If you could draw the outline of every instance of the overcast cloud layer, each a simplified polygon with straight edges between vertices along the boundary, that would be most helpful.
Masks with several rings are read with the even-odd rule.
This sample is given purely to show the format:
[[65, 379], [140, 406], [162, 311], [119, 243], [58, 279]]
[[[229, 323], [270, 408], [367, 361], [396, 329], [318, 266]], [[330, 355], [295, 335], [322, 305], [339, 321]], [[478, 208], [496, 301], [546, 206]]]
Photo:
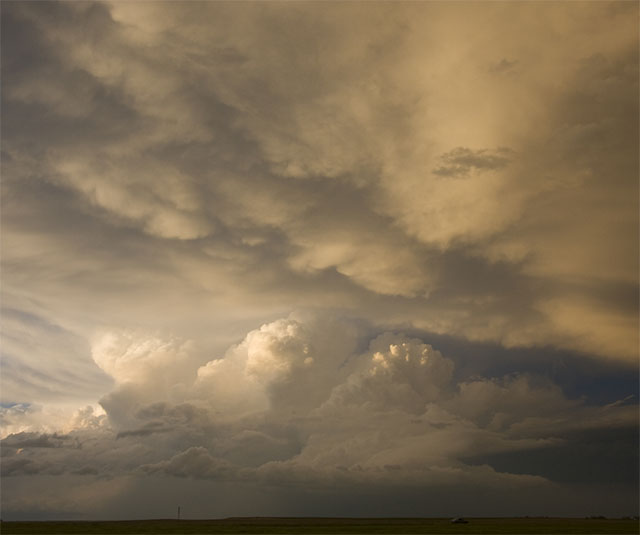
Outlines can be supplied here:
[[192, 517], [243, 515], [420, 515], [638, 514], [638, 4], [631, 2], [484, 3], [18, 2], [4, 1], [2, 7], [2, 518], [112, 518], [172, 516], [178, 504]]

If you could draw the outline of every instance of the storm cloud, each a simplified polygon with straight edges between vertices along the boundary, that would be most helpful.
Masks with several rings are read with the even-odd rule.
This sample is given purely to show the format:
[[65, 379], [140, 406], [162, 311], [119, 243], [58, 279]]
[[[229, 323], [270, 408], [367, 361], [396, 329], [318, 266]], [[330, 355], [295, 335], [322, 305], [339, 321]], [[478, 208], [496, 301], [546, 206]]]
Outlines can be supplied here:
[[[638, 479], [625, 476], [624, 465], [637, 475], [638, 360], [638, 6], [631, 3], [375, 3], [241, 3], [11, 2], [2, 3], [2, 357], [3, 515], [30, 518], [52, 516], [131, 517], [128, 500], [146, 488], [139, 510], [154, 516], [174, 501], [173, 488], [192, 496], [207, 489], [253, 497], [244, 501], [227, 497], [212, 505], [193, 497], [197, 514], [364, 514], [369, 503], [380, 503], [380, 514], [422, 515], [416, 491], [433, 500], [429, 514], [449, 514], [456, 495], [467, 508], [490, 506], [490, 499], [476, 502], [475, 490], [490, 488], [506, 508], [493, 514], [632, 514], [637, 508]], [[597, 457], [610, 468], [612, 490], [596, 512], [606, 470], [583, 476]], [[404, 509], [391, 505], [393, 495], [406, 497]], [[72, 489], [64, 499], [55, 493], [60, 484]]]
[[[95, 342], [94, 359], [103, 366], [118, 370], [115, 389], [102, 398], [98, 414], [90, 408], [77, 412], [64, 435], [29, 432], [13, 433], [2, 441], [4, 481], [11, 485], [11, 478], [42, 476], [82, 476], [93, 480], [159, 477], [169, 492], [175, 478], [238, 485], [242, 488], [282, 487], [285, 493], [301, 488], [327, 493], [336, 488], [357, 493], [370, 486], [380, 495], [413, 488], [417, 492], [436, 493], [443, 489], [491, 487], [498, 497], [517, 491], [540, 511], [545, 493], [561, 496], [567, 475], [554, 463], [570, 455], [580, 494], [606, 481], [628, 491], [638, 482], [625, 471], [606, 474], [588, 469], [595, 458], [584, 451], [584, 437], [591, 435], [590, 444], [613, 442], [626, 435], [608, 462], [637, 464], [633, 443], [637, 420], [637, 407], [629, 397], [604, 406], [591, 406], [582, 399], [569, 399], [555, 382], [534, 373], [514, 373], [499, 377], [475, 377], [454, 381], [455, 362], [419, 339], [388, 331], [372, 338], [357, 322], [317, 314], [287, 317], [255, 329], [223, 356], [199, 365], [190, 363], [189, 354], [170, 361], [163, 350], [177, 343], [130, 335], [108, 334], [109, 343]], [[632, 506], [616, 494], [617, 505], [615, 511]], [[600, 446], [602, 459], [612, 454]], [[81, 501], [75, 507], [78, 515], [84, 506]], [[175, 374], [176, 362], [183, 373]]]

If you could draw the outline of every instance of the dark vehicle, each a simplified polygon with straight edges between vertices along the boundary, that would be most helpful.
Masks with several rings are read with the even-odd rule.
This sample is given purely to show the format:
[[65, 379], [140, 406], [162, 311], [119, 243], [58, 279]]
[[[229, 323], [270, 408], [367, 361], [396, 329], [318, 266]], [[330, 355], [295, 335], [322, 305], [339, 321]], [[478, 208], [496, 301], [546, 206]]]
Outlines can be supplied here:
[[451, 521], [451, 523], [462, 524], [466, 524], [469, 522], [463, 518], [453, 518]]

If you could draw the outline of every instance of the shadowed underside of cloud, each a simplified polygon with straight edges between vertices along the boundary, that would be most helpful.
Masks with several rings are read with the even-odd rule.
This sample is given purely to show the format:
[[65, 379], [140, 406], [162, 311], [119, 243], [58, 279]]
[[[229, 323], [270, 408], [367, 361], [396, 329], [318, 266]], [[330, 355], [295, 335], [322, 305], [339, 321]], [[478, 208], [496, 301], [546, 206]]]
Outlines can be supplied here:
[[479, 172], [491, 170], [496, 170], [506, 166], [510, 161], [509, 155], [510, 149], [503, 148], [492, 151], [484, 149], [474, 151], [464, 147], [459, 147], [440, 156], [443, 165], [433, 170], [433, 173], [440, 176], [449, 177], [464, 176], [468, 175], [471, 170], [478, 170]]
[[[163, 324], [154, 302], [183, 310], [178, 319], [188, 329], [196, 320], [189, 313], [194, 301], [211, 312], [230, 307], [237, 318], [254, 311], [253, 323], [310, 305], [353, 308], [374, 320], [408, 322], [430, 331], [509, 345], [552, 345], [636, 363], [638, 300], [600, 292], [600, 288], [626, 285], [625, 296], [637, 295], [637, 91], [638, 83], [636, 33], [630, 22], [634, 8], [549, 6], [540, 12], [522, 4], [502, 11], [495, 6], [378, 5], [364, 13], [357, 5], [233, 6], [222, 4], [156, 5], [48, 3], [44, 5], [7, 3], [3, 9], [3, 192], [4, 288], [16, 297], [12, 305], [25, 312], [58, 316], [85, 334], [99, 325]], [[506, 49], [519, 67], [518, 77], [497, 77], [488, 66], [504, 61]], [[492, 280], [451, 277], [473, 264]], [[359, 18], [358, 32], [347, 21]], [[490, 40], [498, 27], [502, 40]], [[500, 283], [511, 280], [518, 290]]]

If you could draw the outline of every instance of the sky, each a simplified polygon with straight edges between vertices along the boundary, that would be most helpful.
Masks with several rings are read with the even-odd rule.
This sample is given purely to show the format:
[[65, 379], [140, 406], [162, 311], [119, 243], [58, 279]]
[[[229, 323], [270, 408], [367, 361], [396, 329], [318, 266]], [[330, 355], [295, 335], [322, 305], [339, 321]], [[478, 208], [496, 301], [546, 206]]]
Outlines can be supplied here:
[[175, 517], [179, 505], [184, 519], [241, 516], [621, 516], [638, 514], [638, 145], [638, 4], [634, 2], [18, 2], [4, 0], [2, 11], [1, 391], [2, 519], [107, 519]]

